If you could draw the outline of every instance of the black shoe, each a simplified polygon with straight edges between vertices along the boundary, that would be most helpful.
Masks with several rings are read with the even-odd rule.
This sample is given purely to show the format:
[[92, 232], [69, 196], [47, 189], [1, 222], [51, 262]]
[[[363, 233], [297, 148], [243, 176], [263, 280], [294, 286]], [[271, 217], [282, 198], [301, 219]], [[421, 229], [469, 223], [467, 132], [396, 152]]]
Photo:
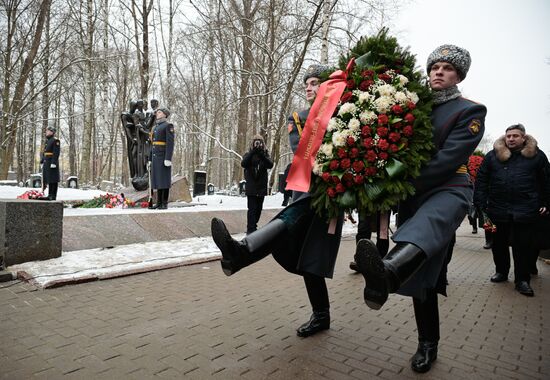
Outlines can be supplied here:
[[168, 204], [163, 203], [161, 204], [157, 207], [160, 210], [166, 210], [168, 208], [167, 205]]
[[492, 247], [492, 242], [486, 242], [484, 246], [482, 247], [485, 249], [491, 249]]
[[534, 296], [534, 292], [527, 281], [518, 281], [520, 282], [516, 283], [515, 288], [519, 293], [524, 295], [527, 296], [533, 297]]
[[307, 337], [313, 335], [318, 332], [329, 329], [330, 327], [330, 314], [328, 310], [324, 311], [314, 311], [311, 316], [309, 321], [302, 325], [297, 329], [297, 336], [302, 337]]
[[158, 209], [160, 208], [160, 204], [156, 203], [158, 204], [153, 204], [149, 206], [148, 205], [148, 209]]
[[420, 373], [424, 373], [430, 370], [432, 363], [436, 361], [437, 357], [437, 352], [438, 342], [420, 342], [416, 352], [412, 358], [411, 367], [414, 371]]
[[496, 283], [504, 282], [508, 280], [508, 276], [497, 272], [490, 278], [490, 281]]
[[477, 228], [475, 228], [472, 230], [472, 234], [477, 234], [478, 232]]
[[400, 242], [382, 259], [377, 248], [371, 240], [361, 239], [357, 245], [355, 259], [360, 272], [363, 276], [365, 280], [364, 297], [365, 303], [371, 308], [378, 311], [386, 301], [389, 294], [398, 290], [401, 285], [405, 283], [414, 275], [427, 259], [426, 254], [418, 247], [411, 243], [406, 243]]
[[356, 262], [355, 261], [351, 261], [349, 264], [349, 268], [354, 271], [356, 272], [360, 272], [359, 268], [358, 267]]

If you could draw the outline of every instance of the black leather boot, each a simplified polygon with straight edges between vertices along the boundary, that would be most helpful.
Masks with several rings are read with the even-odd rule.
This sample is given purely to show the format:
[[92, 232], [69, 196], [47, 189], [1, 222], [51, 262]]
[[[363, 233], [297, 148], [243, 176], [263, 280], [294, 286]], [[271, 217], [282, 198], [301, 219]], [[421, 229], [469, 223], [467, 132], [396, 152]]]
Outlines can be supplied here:
[[309, 321], [300, 326], [297, 330], [297, 335], [300, 337], [307, 337], [313, 335], [318, 332], [329, 329], [330, 327], [330, 315], [329, 308], [321, 311], [314, 311], [310, 317]]
[[221, 263], [224, 273], [228, 276], [253, 263], [260, 260], [270, 254], [273, 247], [281, 236], [287, 230], [285, 224], [282, 220], [278, 219], [273, 220], [261, 228], [249, 234], [241, 241], [234, 240], [229, 233], [223, 221], [217, 218], [213, 218], [211, 222], [211, 230], [213, 239], [220, 250], [222, 254], [222, 258]]
[[162, 198], [162, 202], [160, 207], [158, 208], [161, 209], [167, 209], [168, 207], [169, 189], [163, 189]]
[[357, 245], [355, 257], [355, 261], [365, 280], [364, 297], [365, 303], [372, 309], [379, 310], [387, 300], [389, 293], [395, 292], [403, 284], [411, 278], [427, 259], [426, 254], [419, 248], [411, 243], [399, 243], [382, 259], [376, 247], [371, 240], [361, 239]]
[[421, 341], [418, 345], [417, 351], [412, 358], [411, 367], [415, 372], [424, 373], [431, 369], [431, 364], [436, 361], [437, 357], [437, 353], [438, 343], [436, 342]]
[[48, 200], [56, 200], [57, 196], [58, 187], [58, 183], [49, 183], [48, 186]]
[[162, 197], [163, 189], [157, 189], [156, 193], [157, 201], [156, 203], [148, 207], [150, 209], [159, 209], [162, 203]]

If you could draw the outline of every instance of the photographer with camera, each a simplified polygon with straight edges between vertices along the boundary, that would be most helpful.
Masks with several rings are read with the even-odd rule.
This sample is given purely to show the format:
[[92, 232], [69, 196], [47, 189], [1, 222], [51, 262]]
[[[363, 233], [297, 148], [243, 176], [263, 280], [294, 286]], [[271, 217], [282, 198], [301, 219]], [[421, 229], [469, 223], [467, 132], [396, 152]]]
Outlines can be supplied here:
[[264, 198], [267, 194], [267, 189], [268, 175], [267, 170], [273, 168], [273, 162], [268, 153], [262, 136], [258, 134], [254, 136], [250, 149], [242, 158], [241, 165], [244, 169], [244, 175], [246, 182], [247, 208], [248, 206], [247, 221], [247, 234], [256, 231], [258, 222], [260, 218], [263, 206]]

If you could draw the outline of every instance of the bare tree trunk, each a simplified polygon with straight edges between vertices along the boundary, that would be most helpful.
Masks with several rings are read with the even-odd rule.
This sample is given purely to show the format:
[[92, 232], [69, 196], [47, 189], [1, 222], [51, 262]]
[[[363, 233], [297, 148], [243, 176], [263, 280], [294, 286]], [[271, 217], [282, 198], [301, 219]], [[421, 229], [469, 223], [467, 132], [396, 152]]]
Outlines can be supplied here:
[[[13, 100], [10, 107], [7, 97], [3, 101], [7, 105], [3, 108], [4, 112], [2, 116], [2, 125], [0, 129], [0, 160], [0, 179], [6, 179], [8, 170], [13, 158], [14, 148], [19, 115], [22, 105], [22, 101], [27, 81], [30, 73], [33, 67], [34, 61], [38, 51], [46, 18], [50, 10], [51, 0], [43, 0], [40, 6], [35, 30], [32, 41], [31, 46], [25, 59], [19, 76], [16, 83]], [[8, 81], [7, 86], [11, 85]]]

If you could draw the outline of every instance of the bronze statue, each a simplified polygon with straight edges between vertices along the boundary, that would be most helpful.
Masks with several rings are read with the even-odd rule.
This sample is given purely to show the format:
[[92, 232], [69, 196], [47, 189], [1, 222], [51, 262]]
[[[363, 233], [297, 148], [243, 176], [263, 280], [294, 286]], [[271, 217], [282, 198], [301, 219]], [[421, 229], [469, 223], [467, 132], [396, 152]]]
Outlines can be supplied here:
[[[128, 160], [130, 171], [130, 176], [132, 179], [132, 186], [138, 191], [147, 190], [149, 181], [148, 177], [147, 164], [150, 152], [150, 132], [155, 120], [154, 112], [148, 112], [144, 111], [144, 106], [146, 109], [146, 103], [142, 99], [131, 101], [129, 112], [122, 112], [121, 119], [126, 136], [127, 144]], [[152, 99], [150, 104], [154, 107], [158, 108], [158, 100]]]

